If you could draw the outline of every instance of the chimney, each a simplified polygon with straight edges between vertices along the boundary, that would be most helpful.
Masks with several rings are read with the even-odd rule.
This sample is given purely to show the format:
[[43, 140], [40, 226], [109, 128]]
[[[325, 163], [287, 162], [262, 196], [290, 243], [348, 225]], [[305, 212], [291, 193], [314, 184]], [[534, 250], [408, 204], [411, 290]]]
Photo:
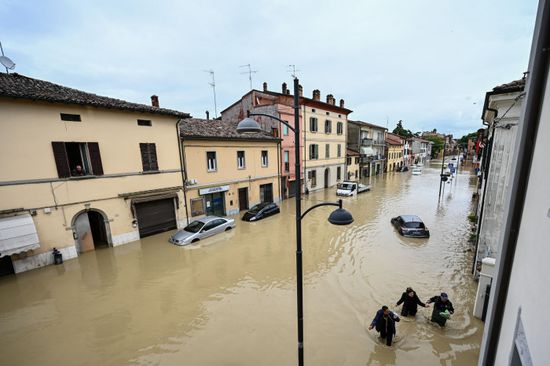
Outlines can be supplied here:
[[304, 96], [303, 95], [303, 89], [302, 85], [298, 85], [298, 92], [300, 97]]
[[320, 90], [316, 89], [314, 90], [313, 91], [313, 100], [316, 101], [320, 101], [320, 94], [321, 96]]
[[288, 88], [287, 90], [287, 85], [284, 81], [284, 83], [282, 83], [282, 94], [288, 94], [287, 92]]
[[209, 111], [208, 110], [204, 113], [206, 113], [206, 119], [209, 120]]
[[266, 92], [268, 91], [268, 87], [267, 82], [263, 82], [263, 91]]
[[335, 105], [335, 100], [333, 95], [332, 94], [328, 94], [326, 97], [326, 103], [328, 104]]
[[153, 107], [157, 107], [158, 109], [159, 105], [159, 100], [157, 95], [152, 95], [151, 98], [151, 103]]
[[342, 99], [340, 99], [339, 104], [340, 108], [344, 108], [344, 100]]

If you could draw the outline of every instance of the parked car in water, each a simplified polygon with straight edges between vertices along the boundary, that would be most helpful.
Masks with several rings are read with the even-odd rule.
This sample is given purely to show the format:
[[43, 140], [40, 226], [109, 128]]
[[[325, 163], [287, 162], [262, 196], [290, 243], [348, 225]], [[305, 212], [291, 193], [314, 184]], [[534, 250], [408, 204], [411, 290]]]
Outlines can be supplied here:
[[277, 204], [273, 203], [259, 203], [250, 209], [243, 215], [242, 220], [245, 221], [257, 221], [264, 218], [280, 213], [280, 209]]
[[396, 172], [407, 172], [409, 170], [408, 166], [403, 166], [398, 168], [397, 167]]
[[169, 238], [170, 242], [176, 245], [181, 245], [181, 246], [196, 242], [219, 233], [233, 229], [236, 225], [234, 219], [215, 216], [207, 216], [207, 217], [196, 220], [192, 222], [184, 228], [178, 231]]
[[398, 231], [401, 235], [406, 237], [429, 238], [430, 234], [428, 229], [423, 222], [418, 216], [414, 215], [401, 215], [391, 219], [392, 224]]

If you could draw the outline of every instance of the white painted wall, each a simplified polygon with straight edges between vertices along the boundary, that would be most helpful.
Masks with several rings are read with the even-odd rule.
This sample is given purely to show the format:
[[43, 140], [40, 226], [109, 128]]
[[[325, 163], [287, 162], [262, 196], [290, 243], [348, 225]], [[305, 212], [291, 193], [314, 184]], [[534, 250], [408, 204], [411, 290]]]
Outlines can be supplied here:
[[550, 256], [550, 167], [548, 161], [550, 154], [550, 90], [550, 78], [547, 78], [545, 94], [539, 128], [535, 144], [535, 149], [521, 224], [511, 277], [510, 285], [506, 301], [506, 306], [498, 346], [495, 365], [508, 365], [514, 337], [516, 321], [521, 307], [521, 317], [530, 354], [534, 365], [550, 365], [550, 350], [548, 338], [550, 331], [550, 316], [547, 311], [550, 304], [550, 292], [549, 288], [550, 268], [549, 264]]

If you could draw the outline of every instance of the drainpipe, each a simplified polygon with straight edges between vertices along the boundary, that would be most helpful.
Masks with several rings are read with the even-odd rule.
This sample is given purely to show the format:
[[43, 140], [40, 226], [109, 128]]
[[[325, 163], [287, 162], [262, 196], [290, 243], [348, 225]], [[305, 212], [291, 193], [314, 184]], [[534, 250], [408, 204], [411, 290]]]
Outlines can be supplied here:
[[189, 224], [188, 203], [186, 193], [186, 182], [185, 175], [187, 171], [185, 167], [185, 160], [184, 156], [185, 152], [182, 152], [182, 145], [183, 141], [180, 134], [180, 123], [184, 121], [183, 119], [179, 119], [176, 124], [177, 139], [179, 152], [180, 168], [181, 177], [182, 183], [182, 187], [184, 198], [184, 203], [187, 226]]
[[523, 116], [523, 123], [519, 126], [518, 135], [518, 150], [513, 179], [509, 191], [510, 203], [505, 225], [502, 245], [496, 277], [496, 284], [491, 291], [487, 326], [480, 356], [479, 365], [490, 366], [495, 364], [506, 303], [515, 254], [529, 180], [532, 160], [535, 148], [535, 143], [540, 122], [541, 112], [545, 94], [550, 92], [544, 88], [548, 78], [549, 62], [548, 51], [550, 47], [550, 6], [547, 0], [540, 0], [539, 5], [533, 40], [529, 65], [530, 76], [526, 84], [527, 96]]

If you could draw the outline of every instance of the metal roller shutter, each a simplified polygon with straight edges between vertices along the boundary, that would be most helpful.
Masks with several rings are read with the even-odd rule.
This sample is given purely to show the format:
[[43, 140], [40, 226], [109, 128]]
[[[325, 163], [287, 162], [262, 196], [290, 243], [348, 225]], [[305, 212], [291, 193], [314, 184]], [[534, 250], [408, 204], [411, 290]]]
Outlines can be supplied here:
[[175, 229], [177, 228], [174, 203], [173, 197], [168, 199], [163, 199], [137, 203], [135, 205], [136, 216], [138, 223], [140, 237], [143, 237], [166, 231]]

